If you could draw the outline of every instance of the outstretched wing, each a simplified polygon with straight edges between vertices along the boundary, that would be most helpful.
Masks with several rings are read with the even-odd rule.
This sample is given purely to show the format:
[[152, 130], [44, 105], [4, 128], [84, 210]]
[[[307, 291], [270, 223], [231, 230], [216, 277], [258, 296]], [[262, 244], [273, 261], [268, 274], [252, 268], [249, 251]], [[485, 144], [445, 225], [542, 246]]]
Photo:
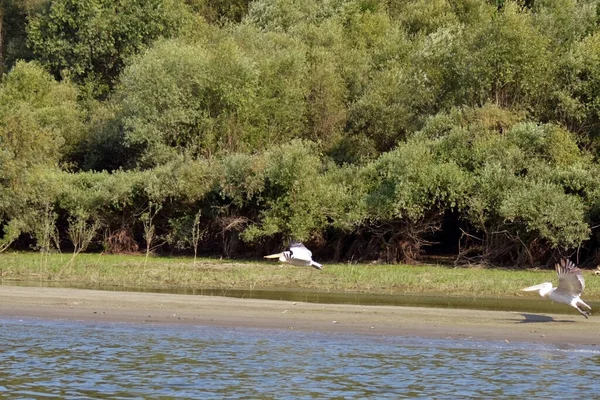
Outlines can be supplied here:
[[584, 279], [581, 270], [575, 266], [575, 264], [569, 260], [565, 259], [561, 259], [560, 263], [555, 264], [555, 268], [558, 275], [559, 281], [556, 292], [570, 295], [579, 296], [583, 292], [585, 285]]
[[298, 242], [294, 242], [290, 244], [289, 250], [293, 259], [309, 262], [312, 260], [312, 252], [305, 247], [302, 243]]

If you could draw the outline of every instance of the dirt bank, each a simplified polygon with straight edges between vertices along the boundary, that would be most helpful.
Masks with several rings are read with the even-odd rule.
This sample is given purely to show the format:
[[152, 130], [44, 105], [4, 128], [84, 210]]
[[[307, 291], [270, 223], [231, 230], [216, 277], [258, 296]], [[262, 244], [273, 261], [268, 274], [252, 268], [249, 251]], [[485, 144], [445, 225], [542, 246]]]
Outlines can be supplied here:
[[371, 306], [322, 304], [249, 299], [240, 299], [212, 296], [199, 296], [71, 289], [0, 286], [0, 316], [15, 316], [98, 321], [116, 321], [136, 323], [186, 324], [234, 327], [271, 328], [290, 330], [430, 337], [439, 338], [462, 338], [594, 345], [599, 344], [600, 317], [592, 317], [587, 320], [578, 315], [538, 314], [491, 311], [413, 307]]

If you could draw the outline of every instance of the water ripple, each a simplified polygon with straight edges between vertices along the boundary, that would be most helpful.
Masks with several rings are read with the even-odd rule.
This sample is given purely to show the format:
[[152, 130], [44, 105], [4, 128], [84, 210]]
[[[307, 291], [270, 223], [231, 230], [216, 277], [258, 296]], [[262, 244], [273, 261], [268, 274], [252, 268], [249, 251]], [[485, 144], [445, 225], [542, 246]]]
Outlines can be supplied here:
[[596, 378], [600, 372], [600, 352], [594, 347], [559, 347], [552, 345], [463, 340], [453, 340], [310, 333], [273, 330], [81, 322], [9, 318], [0, 320], [0, 395], [12, 398], [31, 398], [56, 397], [72, 399], [104, 397], [130, 399], [178, 397], [183, 398], [362, 398], [366, 397], [389, 398], [573, 398], [593, 398], [600, 392], [600, 386]]

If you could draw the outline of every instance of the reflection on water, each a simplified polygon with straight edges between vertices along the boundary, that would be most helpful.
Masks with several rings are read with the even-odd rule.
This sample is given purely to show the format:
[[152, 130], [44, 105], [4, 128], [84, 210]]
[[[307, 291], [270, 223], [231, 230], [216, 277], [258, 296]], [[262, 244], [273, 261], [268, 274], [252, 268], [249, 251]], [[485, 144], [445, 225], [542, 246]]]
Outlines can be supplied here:
[[[512, 311], [517, 311], [533, 313], [559, 313], [579, 315], [577, 311], [568, 306], [553, 303], [536, 294], [527, 296], [513, 297], [456, 296], [444, 294], [409, 293], [405, 294], [381, 294], [324, 292], [301, 290], [271, 290], [215, 289], [206, 288], [194, 289], [185, 288], [179, 289], [162, 289], [122, 287], [106, 287], [100, 286], [92, 287], [73, 284], [66, 285], [60, 282], [14, 282], [4, 283], [16, 286], [51, 287], [65, 287], [104, 290], [179, 294], [192, 295], [221, 296], [229, 297], [292, 301], [316, 303], [402, 306], [410, 306]], [[586, 301], [594, 309], [600, 309], [600, 302]]]
[[593, 347], [558, 347], [554, 345], [510, 343], [483, 341], [309, 333], [293, 331], [207, 327], [61, 321], [38, 319], [0, 318], [0, 397], [17, 398], [57, 397], [64, 398], [222, 398], [227, 397], [270, 398], [397, 398], [401, 397], [442, 398], [574, 398], [594, 398], [600, 391], [600, 351]]

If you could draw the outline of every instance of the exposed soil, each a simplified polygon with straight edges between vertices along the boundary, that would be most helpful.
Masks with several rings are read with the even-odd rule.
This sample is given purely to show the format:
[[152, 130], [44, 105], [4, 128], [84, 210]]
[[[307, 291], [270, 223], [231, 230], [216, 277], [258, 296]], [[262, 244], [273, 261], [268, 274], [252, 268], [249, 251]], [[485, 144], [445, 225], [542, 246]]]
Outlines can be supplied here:
[[594, 345], [599, 344], [600, 318], [553, 314], [535, 314], [495, 311], [436, 308], [323, 304], [205, 296], [106, 291], [76, 289], [0, 286], [0, 316], [14, 316], [93, 321], [115, 321], [135, 323], [181, 324], [283, 329], [293, 331], [309, 331], [445, 338], [470, 338], [477, 339]]

